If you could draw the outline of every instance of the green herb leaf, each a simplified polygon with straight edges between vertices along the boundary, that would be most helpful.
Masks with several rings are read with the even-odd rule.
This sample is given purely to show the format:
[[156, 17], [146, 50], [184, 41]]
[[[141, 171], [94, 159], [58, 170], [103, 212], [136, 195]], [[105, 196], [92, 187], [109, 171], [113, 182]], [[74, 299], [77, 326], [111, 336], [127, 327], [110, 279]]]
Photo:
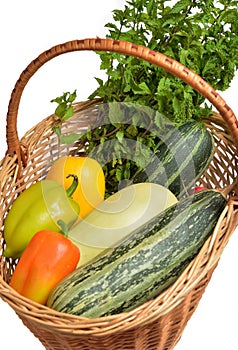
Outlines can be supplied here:
[[[66, 120], [72, 117], [74, 113], [73, 106], [72, 104], [76, 98], [77, 97], [76, 90], [72, 93], [68, 92], [63, 93], [62, 95], [51, 100], [52, 104], [53, 102], [57, 103], [57, 106], [55, 110], [55, 115], [58, 116], [61, 122]], [[61, 130], [61, 126], [57, 125], [57, 126], [53, 125], [52, 129], [56, 134], [58, 137], [60, 143], [65, 144], [70, 144], [76, 141], [79, 137], [80, 136], [74, 133], [71, 133], [67, 135], [62, 135]]]
[[[217, 90], [227, 90], [238, 66], [238, 20], [237, 1], [217, 0], [200, 1], [192, 0], [167, 1], [163, 0], [126, 0], [124, 9], [115, 9], [112, 13], [114, 18], [104, 25], [108, 30], [108, 38], [125, 40], [151, 48], [177, 60], [201, 76]], [[104, 82], [98, 79], [99, 87], [91, 94], [90, 98], [102, 97], [105, 102], [120, 101], [130, 101], [149, 106], [162, 113], [178, 124], [192, 118], [197, 119], [201, 118], [205, 97], [196, 92], [186, 90], [186, 84], [163, 70], [139, 59], [112, 53], [98, 53], [101, 59], [101, 69], [105, 71], [108, 77]]]
[[61, 134], [59, 138], [61, 144], [71, 144], [78, 140], [80, 137], [80, 135], [75, 133], [70, 133], [67, 135], [63, 135]]
[[55, 110], [55, 115], [59, 117], [62, 120], [66, 120], [71, 117], [72, 117], [73, 113], [73, 108], [72, 104], [76, 98], [77, 97], [76, 90], [72, 93], [68, 92], [63, 93], [60, 97], [57, 97], [51, 100], [52, 104], [54, 102], [58, 104], [58, 105]]

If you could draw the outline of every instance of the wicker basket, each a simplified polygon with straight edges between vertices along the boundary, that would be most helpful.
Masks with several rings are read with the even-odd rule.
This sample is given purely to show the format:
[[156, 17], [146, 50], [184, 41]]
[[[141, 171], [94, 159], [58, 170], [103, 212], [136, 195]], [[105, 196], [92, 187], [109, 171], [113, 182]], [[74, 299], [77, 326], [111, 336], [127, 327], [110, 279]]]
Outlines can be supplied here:
[[[1, 256], [0, 296], [12, 307], [23, 322], [43, 344], [46, 349], [59, 350], [65, 349], [90, 350], [96, 349], [121, 350], [125, 349], [150, 350], [171, 350], [179, 340], [186, 324], [195, 310], [217, 264], [224, 248], [237, 223], [238, 215], [236, 192], [238, 193], [237, 185], [233, 188], [227, 205], [221, 216], [212, 236], [206, 242], [198, 255], [174, 284], [155, 299], [127, 313], [95, 319], [88, 319], [56, 312], [29, 300], [16, 293], [8, 284], [15, 266], [16, 262], [2, 257], [2, 253], [5, 247], [3, 231], [4, 227], [4, 218], [15, 198], [28, 186], [44, 177], [52, 161], [56, 158], [59, 150], [62, 156], [72, 154], [76, 148], [74, 145], [58, 145], [57, 137], [52, 130], [52, 124], [55, 119], [54, 115], [47, 117], [31, 129], [19, 141], [16, 124], [19, 104], [23, 90], [28, 81], [41, 66], [53, 58], [61, 54], [73, 51], [88, 50], [116, 52], [137, 57], [156, 65], [177, 76], [207, 98], [217, 110], [210, 119], [205, 121], [207, 127], [214, 137], [216, 145], [214, 157], [207, 171], [200, 180], [201, 184], [211, 188], [224, 187], [233, 183], [237, 176], [238, 162], [238, 126], [236, 118], [233, 112], [217, 92], [199, 76], [177, 62], [161, 54], [144, 47], [127, 42], [96, 38], [96, 39], [77, 40], [58, 45], [43, 53], [24, 70], [16, 84], [10, 100], [7, 118], [7, 138], [8, 150], [0, 165], [1, 203], [0, 211], [1, 229], [0, 237], [1, 247]], [[87, 129], [97, 115], [98, 100], [75, 103], [75, 115], [62, 125], [68, 131], [78, 132]]]

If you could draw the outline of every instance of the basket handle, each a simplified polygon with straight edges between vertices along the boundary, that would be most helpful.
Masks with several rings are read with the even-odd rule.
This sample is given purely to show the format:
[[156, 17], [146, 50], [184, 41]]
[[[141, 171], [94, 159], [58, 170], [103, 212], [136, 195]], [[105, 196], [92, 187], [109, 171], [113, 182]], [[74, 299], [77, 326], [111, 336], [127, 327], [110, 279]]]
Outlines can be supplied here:
[[26, 85], [29, 80], [39, 68], [52, 59], [62, 54], [70, 52], [86, 50], [115, 52], [139, 58], [157, 66], [178, 77], [209, 100], [218, 111], [229, 126], [237, 148], [238, 148], [238, 123], [235, 114], [219, 94], [205, 81], [201, 77], [178, 62], [160, 53], [139, 45], [124, 41], [110, 39], [90, 38], [89, 39], [75, 40], [60, 44], [55, 46], [39, 55], [36, 59], [33, 60], [21, 74], [12, 92], [8, 108], [7, 119], [7, 154], [11, 155], [16, 153], [19, 169], [24, 165], [27, 157], [24, 152], [18, 136], [17, 127], [17, 118], [20, 101], [22, 93]]

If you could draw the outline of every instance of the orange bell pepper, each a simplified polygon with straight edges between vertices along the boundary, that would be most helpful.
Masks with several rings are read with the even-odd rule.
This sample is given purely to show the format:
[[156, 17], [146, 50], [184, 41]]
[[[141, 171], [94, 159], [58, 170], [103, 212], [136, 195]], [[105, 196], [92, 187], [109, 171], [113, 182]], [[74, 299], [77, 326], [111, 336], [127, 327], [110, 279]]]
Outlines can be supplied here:
[[22, 295], [32, 300], [41, 304], [45, 304], [51, 291], [62, 279], [76, 268], [80, 258], [80, 250], [70, 240], [61, 233], [47, 230], [43, 230], [36, 233], [30, 241], [22, 255], [17, 265], [10, 282], [10, 286]]

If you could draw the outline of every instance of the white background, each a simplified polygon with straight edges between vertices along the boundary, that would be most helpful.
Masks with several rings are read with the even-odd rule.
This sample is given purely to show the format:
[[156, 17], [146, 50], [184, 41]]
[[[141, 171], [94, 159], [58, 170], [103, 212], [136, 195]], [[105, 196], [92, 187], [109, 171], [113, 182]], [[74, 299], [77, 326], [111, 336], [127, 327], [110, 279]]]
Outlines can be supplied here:
[[[5, 142], [6, 116], [8, 103], [12, 89], [19, 75], [34, 58], [47, 49], [57, 44], [70, 40], [96, 36], [104, 37], [106, 32], [104, 24], [111, 20], [111, 10], [124, 6], [124, 0], [103, 0], [99, 2], [92, 0], [83, 1], [75, 0], [64, 1], [60, 0], [42, 0], [38, 2], [23, 0], [15, 1], [1, 2], [0, 9], [0, 43], [1, 47], [0, 66], [0, 138], [0, 155], [3, 159], [7, 147]], [[175, 350], [222, 350], [226, 349], [233, 350], [238, 349], [238, 325], [237, 321], [238, 307], [238, 277], [237, 273], [238, 259], [238, 228], [230, 240], [210, 283], [198, 307]], [[103, 75], [99, 70], [99, 58], [93, 53], [78, 52], [61, 56], [48, 63], [31, 79], [23, 94], [19, 110], [18, 129], [20, 136], [37, 123], [43, 118], [53, 113], [55, 106], [48, 101], [64, 92], [78, 90], [78, 100], [85, 100], [98, 84], [94, 81], [95, 76]], [[10, 350], [16, 349], [33, 350], [43, 350], [43, 346], [39, 342], [23, 325], [9, 306], [0, 299], [0, 329], [1, 347], [5, 346]], [[237, 92], [238, 78], [237, 74], [229, 89], [222, 95], [238, 116]]]

